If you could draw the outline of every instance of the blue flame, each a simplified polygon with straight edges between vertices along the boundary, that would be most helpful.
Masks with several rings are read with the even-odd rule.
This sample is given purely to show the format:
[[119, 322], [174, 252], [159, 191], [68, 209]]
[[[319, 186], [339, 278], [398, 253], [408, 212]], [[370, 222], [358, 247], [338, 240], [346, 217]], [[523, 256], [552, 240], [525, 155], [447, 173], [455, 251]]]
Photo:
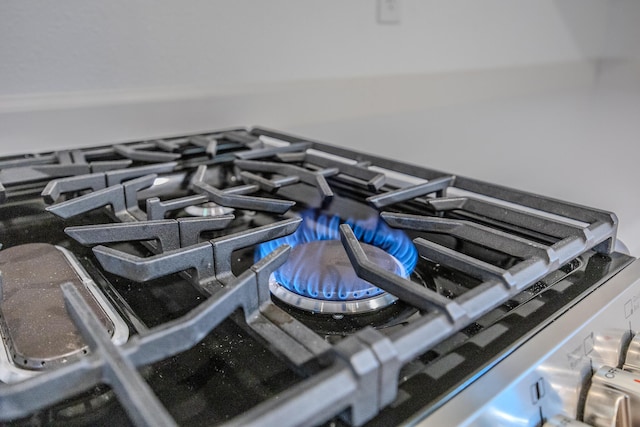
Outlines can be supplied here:
[[[397, 268], [395, 272], [406, 279], [414, 269], [418, 260], [417, 250], [408, 237], [403, 231], [391, 228], [376, 216], [363, 220], [356, 220], [350, 219], [343, 222], [339, 216], [331, 216], [312, 210], [301, 213], [303, 221], [295, 233], [281, 238], [260, 244], [256, 252], [256, 258], [261, 259], [284, 243], [293, 247], [306, 243], [325, 240], [340, 240], [339, 226], [344, 222], [349, 225], [359, 241], [381, 249], [391, 255], [400, 262], [403, 268]], [[301, 295], [334, 300], [349, 300], [367, 298], [384, 292], [378, 288], [363, 281], [354, 284], [354, 289], [344, 289], [344, 284], [340, 284], [339, 290], [328, 286], [320, 279], [321, 273], [313, 280], [306, 279], [306, 283], [299, 283], [300, 274], [282, 274], [282, 270], [286, 270], [287, 264], [275, 272], [275, 277], [279, 284], [292, 291]], [[310, 258], [309, 263], [314, 262]]]

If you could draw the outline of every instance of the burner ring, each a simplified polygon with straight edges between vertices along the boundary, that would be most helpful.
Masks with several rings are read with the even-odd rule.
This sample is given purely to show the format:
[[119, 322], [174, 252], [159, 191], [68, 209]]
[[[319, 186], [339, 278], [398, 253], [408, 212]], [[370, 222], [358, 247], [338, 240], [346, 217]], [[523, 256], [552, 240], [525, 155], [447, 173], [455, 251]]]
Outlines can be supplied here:
[[356, 300], [325, 300], [308, 297], [296, 293], [282, 286], [275, 278], [274, 274], [271, 274], [269, 282], [269, 287], [272, 294], [280, 300], [294, 307], [311, 312], [329, 314], [355, 314], [372, 312], [388, 306], [397, 301], [397, 297], [385, 292], [369, 298]]

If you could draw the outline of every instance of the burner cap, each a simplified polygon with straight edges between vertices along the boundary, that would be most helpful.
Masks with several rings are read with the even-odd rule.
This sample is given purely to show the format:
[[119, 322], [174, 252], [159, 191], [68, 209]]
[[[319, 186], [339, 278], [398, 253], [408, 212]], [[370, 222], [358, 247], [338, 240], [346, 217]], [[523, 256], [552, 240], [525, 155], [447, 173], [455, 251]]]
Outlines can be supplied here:
[[[271, 289], [274, 295], [286, 302], [297, 307], [315, 312], [332, 313], [356, 313], [376, 310], [394, 302], [396, 298], [357, 276], [340, 241], [336, 240], [321, 240], [300, 244], [294, 247], [286, 263], [274, 273], [271, 283]], [[360, 244], [370, 260], [389, 272], [400, 275], [405, 275], [404, 268], [396, 258], [379, 248], [365, 243]]]
[[199, 205], [194, 205], [186, 207], [185, 210], [186, 213], [192, 216], [199, 217], [214, 217], [229, 214], [234, 212], [234, 208], [224, 207], [219, 205], [213, 202], [209, 202]]

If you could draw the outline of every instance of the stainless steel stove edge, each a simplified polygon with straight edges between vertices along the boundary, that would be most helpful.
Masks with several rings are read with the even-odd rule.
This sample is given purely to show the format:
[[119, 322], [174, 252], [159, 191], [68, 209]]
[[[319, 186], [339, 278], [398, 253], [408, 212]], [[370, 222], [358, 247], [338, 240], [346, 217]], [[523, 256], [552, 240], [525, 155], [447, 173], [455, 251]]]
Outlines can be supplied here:
[[425, 418], [414, 418], [411, 424], [423, 427], [449, 425], [476, 427], [517, 426], [537, 427], [555, 415], [560, 414], [576, 419], [581, 419], [584, 402], [584, 395], [592, 374], [603, 365], [616, 366], [621, 358], [624, 345], [640, 328], [640, 310], [634, 307], [640, 303], [640, 259], [635, 261], [590, 294], [474, 382], [453, 399]]

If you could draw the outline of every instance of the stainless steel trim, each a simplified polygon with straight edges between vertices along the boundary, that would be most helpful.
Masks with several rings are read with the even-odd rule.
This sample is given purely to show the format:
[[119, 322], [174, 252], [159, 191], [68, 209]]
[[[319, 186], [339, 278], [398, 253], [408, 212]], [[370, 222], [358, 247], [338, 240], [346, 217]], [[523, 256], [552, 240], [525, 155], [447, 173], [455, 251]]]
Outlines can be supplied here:
[[273, 295], [282, 301], [288, 304], [298, 308], [316, 313], [337, 314], [351, 314], [371, 312], [381, 309], [391, 304], [398, 299], [394, 296], [385, 292], [370, 298], [358, 300], [347, 300], [337, 301], [316, 299], [303, 296], [289, 290], [278, 283], [272, 274], [269, 281], [269, 287]]
[[90, 291], [93, 296], [112, 322], [114, 326], [113, 334], [110, 340], [116, 345], [121, 345], [127, 342], [129, 335], [129, 328], [121, 317], [99, 289], [94, 281], [79, 262], [72, 252], [60, 246], [55, 246], [67, 259], [69, 263], [76, 271], [86, 288]]
[[[593, 371], [604, 364], [597, 351], [588, 345], [596, 332], [615, 328], [624, 331], [632, 330], [637, 331], [640, 327], [640, 310], [630, 310], [628, 305], [640, 297], [640, 260], [636, 260], [565, 313], [449, 401], [426, 418], [414, 420], [417, 426], [449, 425], [494, 427], [498, 425], [521, 426], [539, 426], [542, 420], [560, 414], [573, 418], [579, 418], [578, 407], [584, 386]], [[532, 398], [532, 386], [541, 381], [545, 384], [546, 396], [540, 396], [537, 400]]]

